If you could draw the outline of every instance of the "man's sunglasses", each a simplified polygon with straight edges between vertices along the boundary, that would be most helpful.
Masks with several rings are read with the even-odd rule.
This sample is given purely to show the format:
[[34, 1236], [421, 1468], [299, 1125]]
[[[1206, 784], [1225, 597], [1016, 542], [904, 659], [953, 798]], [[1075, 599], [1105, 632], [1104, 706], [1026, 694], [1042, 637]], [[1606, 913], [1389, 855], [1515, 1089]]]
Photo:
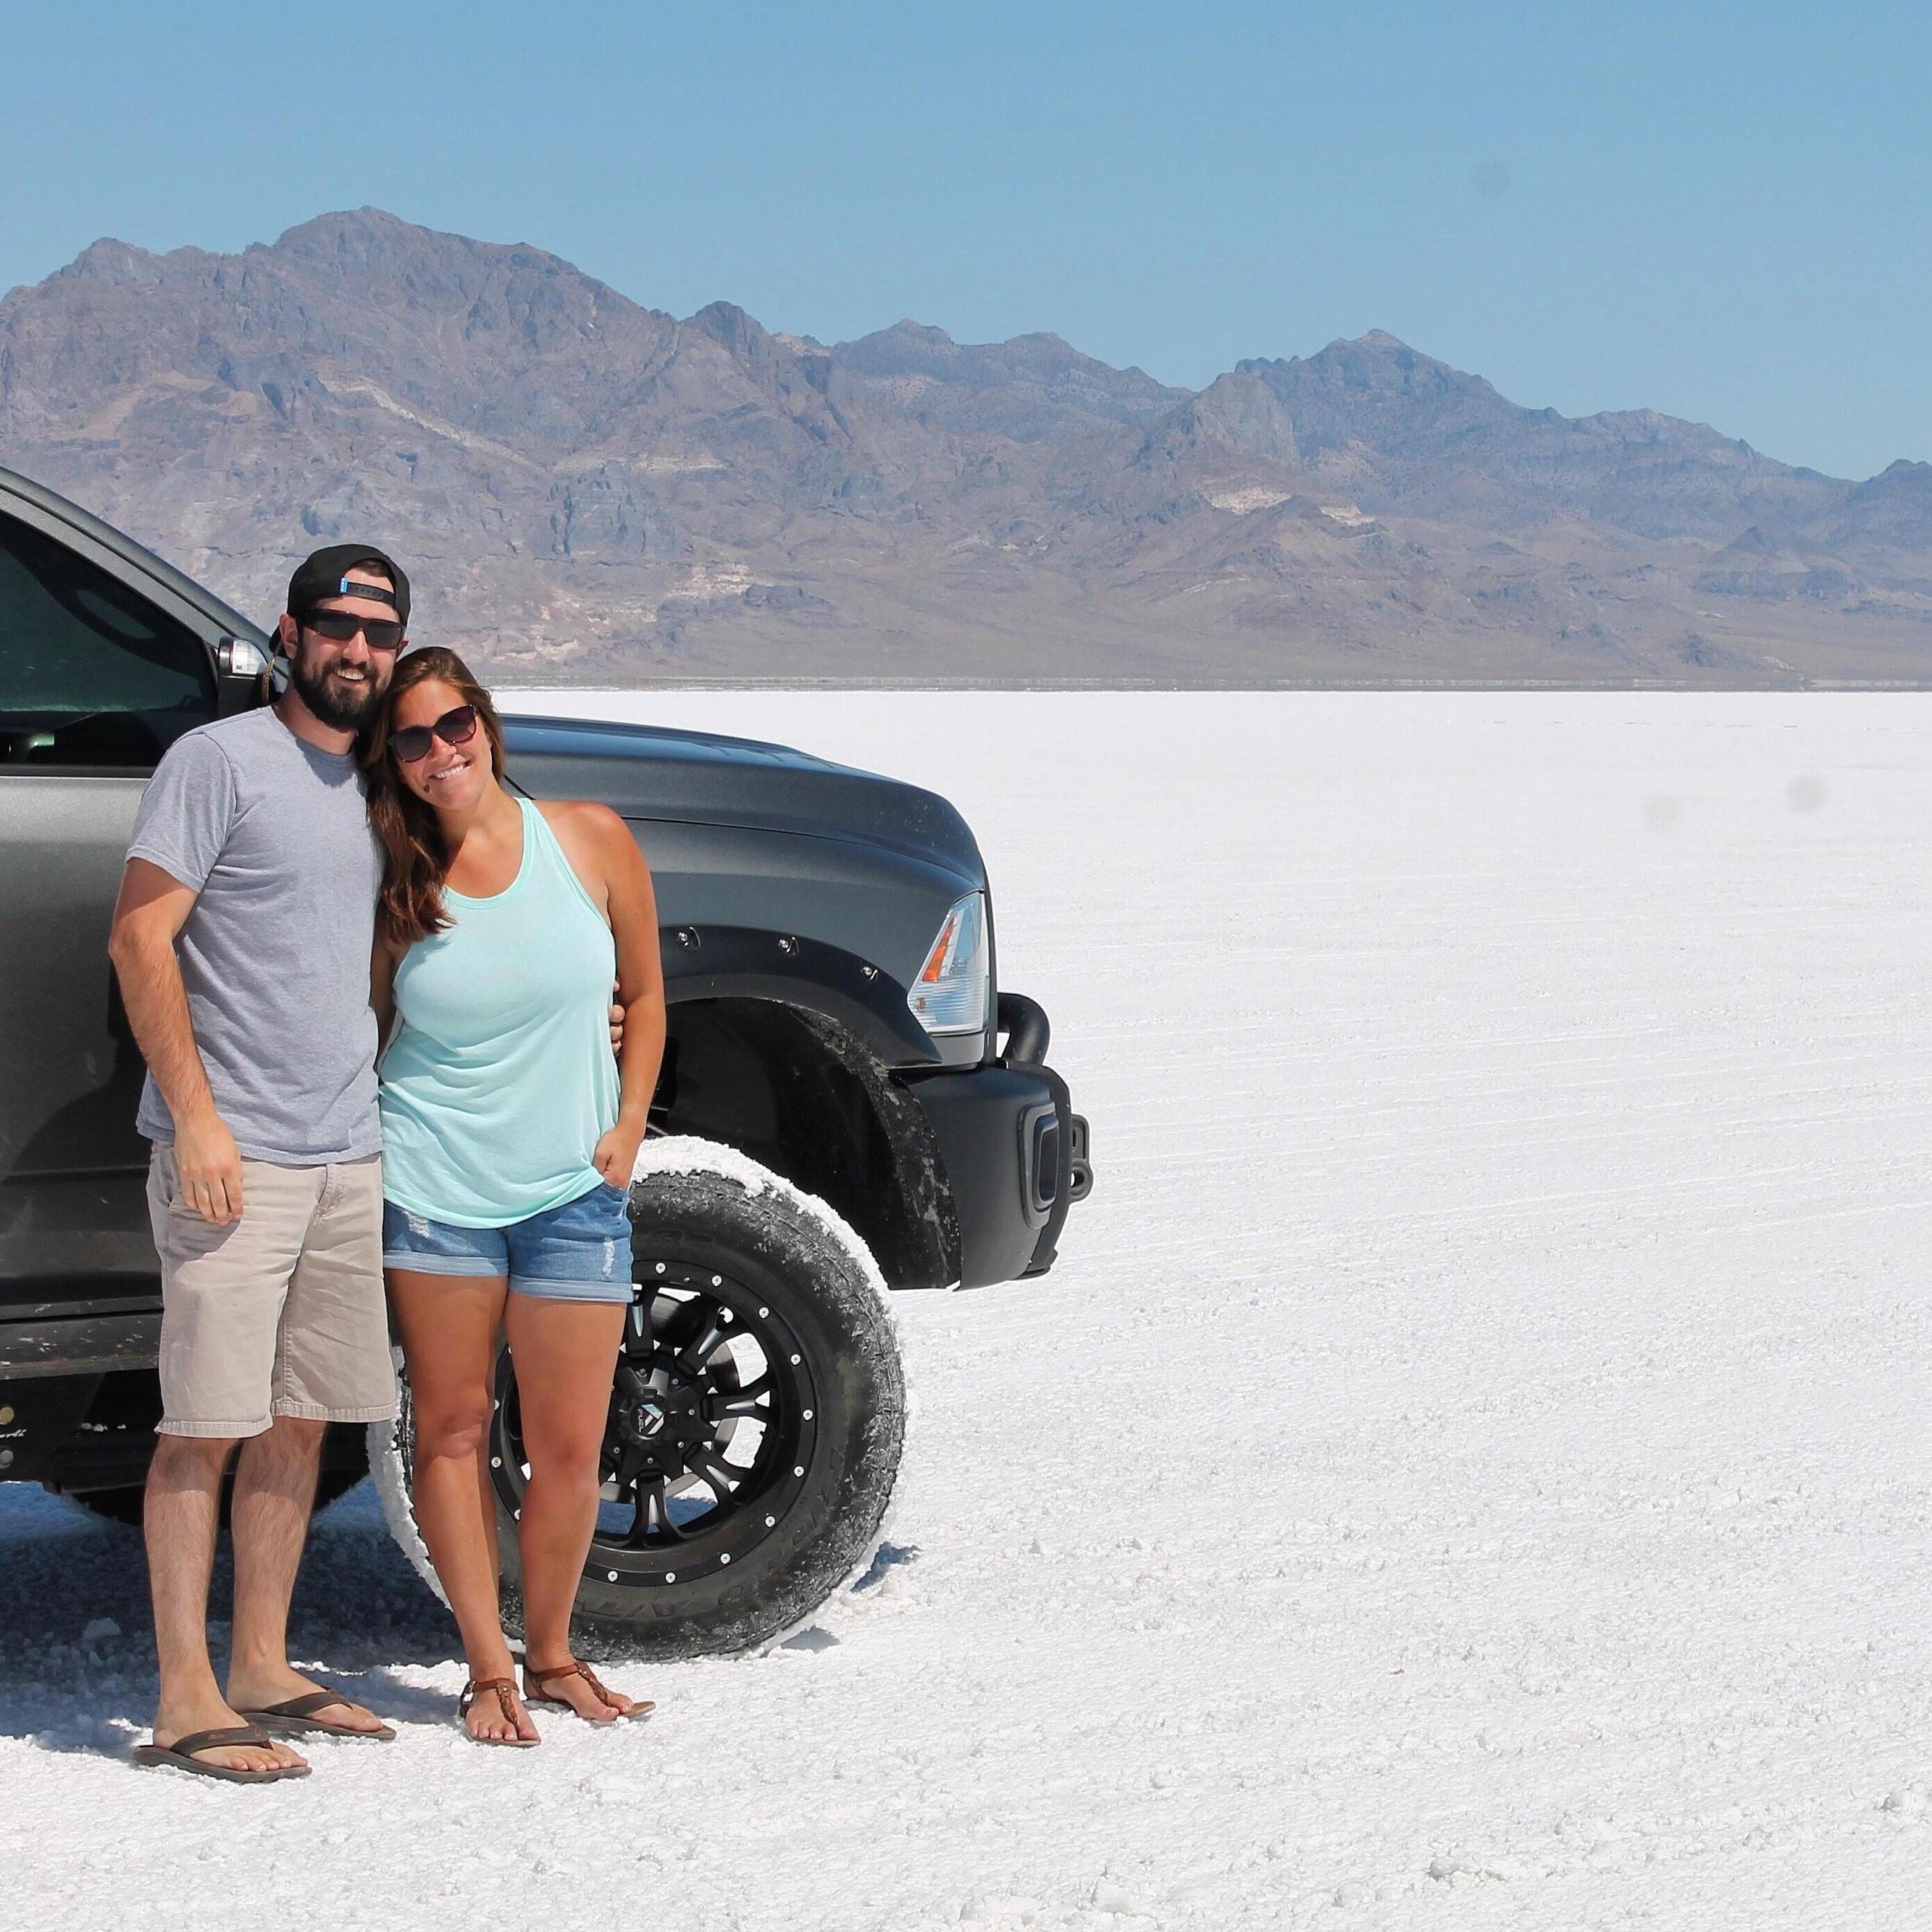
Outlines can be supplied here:
[[420, 761], [430, 752], [433, 737], [440, 737], [446, 744], [455, 748], [467, 742], [475, 736], [479, 721], [476, 706], [466, 704], [447, 712], [430, 724], [402, 728], [392, 731], [388, 742], [398, 761], [408, 765]]
[[398, 620], [366, 619], [354, 614], [339, 612], [318, 612], [302, 620], [303, 626], [328, 640], [346, 644], [360, 632], [370, 650], [387, 652], [397, 650], [404, 634], [404, 625]]

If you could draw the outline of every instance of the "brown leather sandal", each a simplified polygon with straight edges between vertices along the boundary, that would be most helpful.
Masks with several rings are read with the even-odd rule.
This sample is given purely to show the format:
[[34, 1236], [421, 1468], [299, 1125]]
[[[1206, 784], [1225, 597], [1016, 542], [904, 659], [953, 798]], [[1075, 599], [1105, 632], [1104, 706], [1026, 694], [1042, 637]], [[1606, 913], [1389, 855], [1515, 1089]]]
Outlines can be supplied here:
[[[586, 1664], [574, 1659], [566, 1665], [545, 1670], [533, 1670], [526, 1660], [524, 1666], [524, 1696], [526, 1704], [557, 1705], [581, 1716], [566, 1700], [544, 1694], [542, 1687], [554, 1680], [572, 1676], [580, 1676], [598, 1699], [607, 1705], [614, 1705], [613, 1696]], [[640, 1700], [634, 1703], [630, 1709], [610, 1718], [584, 1718], [584, 1721], [600, 1725], [644, 1717], [656, 1708], [652, 1701]]]
[[[514, 1726], [517, 1720], [514, 1703], [517, 1690], [512, 1678], [500, 1678], [482, 1680], [470, 1680], [458, 1697], [458, 1721], [465, 1720], [479, 1694], [485, 1691], [495, 1692], [504, 1720]], [[534, 1748], [541, 1740], [514, 1736], [508, 1738], [480, 1738], [471, 1736], [471, 1741], [479, 1744], [525, 1748]]]

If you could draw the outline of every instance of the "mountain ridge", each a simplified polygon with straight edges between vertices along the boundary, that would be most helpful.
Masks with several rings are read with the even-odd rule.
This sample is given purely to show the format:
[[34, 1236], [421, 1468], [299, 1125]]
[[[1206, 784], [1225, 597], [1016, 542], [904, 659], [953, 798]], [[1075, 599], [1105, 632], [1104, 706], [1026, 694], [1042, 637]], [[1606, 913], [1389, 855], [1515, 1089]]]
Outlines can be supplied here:
[[259, 616], [272, 614], [291, 561], [324, 538], [367, 535], [411, 559], [421, 586], [416, 632], [467, 650], [495, 674], [534, 679], [732, 676], [1256, 682], [1920, 682], [1932, 669], [1932, 466], [1903, 460], [1860, 482], [1780, 463], [1711, 428], [1640, 409], [1574, 418], [1530, 408], [1379, 329], [1299, 357], [1245, 358], [1197, 392], [1108, 365], [1046, 331], [977, 344], [910, 318], [842, 344], [774, 329], [726, 299], [681, 319], [644, 304], [533, 244], [478, 242], [368, 208], [320, 215], [230, 255], [188, 247], [156, 254], [104, 237], [50, 277], [0, 297], [0, 459], [106, 515]]

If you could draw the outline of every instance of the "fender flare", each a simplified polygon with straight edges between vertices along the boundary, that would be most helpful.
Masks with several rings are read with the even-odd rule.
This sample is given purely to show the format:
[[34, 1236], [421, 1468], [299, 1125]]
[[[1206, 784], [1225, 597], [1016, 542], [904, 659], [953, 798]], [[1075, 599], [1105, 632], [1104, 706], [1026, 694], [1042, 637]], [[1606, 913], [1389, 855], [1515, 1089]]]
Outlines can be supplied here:
[[772, 1000], [816, 1013], [843, 1028], [886, 1066], [921, 1066], [941, 1064], [941, 1054], [909, 1009], [907, 988], [885, 970], [836, 946], [812, 938], [747, 927], [706, 924], [665, 927], [661, 934], [666, 1003], [734, 998]]

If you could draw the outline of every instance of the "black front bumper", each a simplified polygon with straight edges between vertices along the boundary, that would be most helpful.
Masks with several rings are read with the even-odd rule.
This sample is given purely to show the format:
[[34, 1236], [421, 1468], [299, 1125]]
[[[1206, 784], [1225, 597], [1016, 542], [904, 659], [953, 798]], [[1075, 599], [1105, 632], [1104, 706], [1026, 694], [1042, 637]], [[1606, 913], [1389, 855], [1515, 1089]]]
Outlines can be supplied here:
[[1004, 992], [999, 998], [999, 1033], [1006, 1039], [1003, 1056], [980, 1068], [910, 1076], [904, 1084], [924, 1111], [942, 1162], [958, 1222], [961, 1249], [959, 1286], [975, 1287], [1043, 1274], [1052, 1266], [1069, 1210], [1091, 1190], [1088, 1122], [1073, 1112], [1066, 1082], [1043, 1061], [1049, 1038], [1047, 1017], [1036, 1002]]

